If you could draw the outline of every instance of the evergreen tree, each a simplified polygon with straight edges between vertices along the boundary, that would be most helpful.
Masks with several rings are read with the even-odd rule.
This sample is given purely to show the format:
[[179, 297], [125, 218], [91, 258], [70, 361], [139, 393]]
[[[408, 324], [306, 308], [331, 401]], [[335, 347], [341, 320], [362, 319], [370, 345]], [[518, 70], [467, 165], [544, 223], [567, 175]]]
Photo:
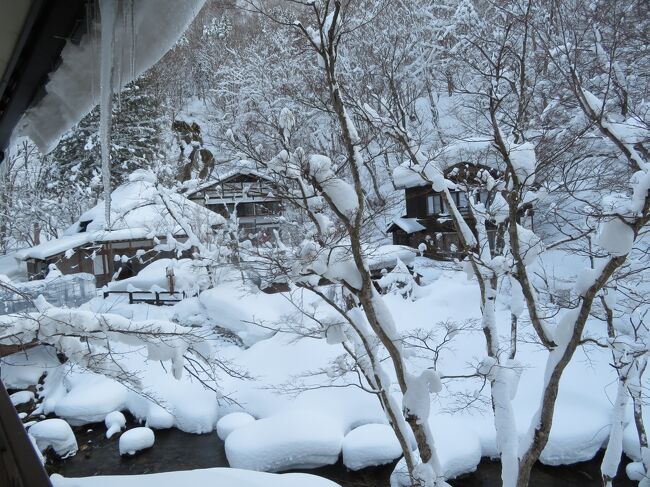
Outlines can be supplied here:
[[[121, 93], [115, 95], [113, 106], [111, 143], [112, 183], [114, 187], [124, 182], [130, 173], [137, 169], [151, 166], [153, 161], [161, 157], [165, 124], [160, 105], [160, 100], [153, 86], [154, 80], [145, 76], [127, 85]], [[100, 180], [96, 177], [100, 170], [99, 117], [99, 108], [96, 107], [63, 137], [51, 155], [52, 159], [58, 163], [69, 181], [92, 186], [92, 190], [99, 190]]]

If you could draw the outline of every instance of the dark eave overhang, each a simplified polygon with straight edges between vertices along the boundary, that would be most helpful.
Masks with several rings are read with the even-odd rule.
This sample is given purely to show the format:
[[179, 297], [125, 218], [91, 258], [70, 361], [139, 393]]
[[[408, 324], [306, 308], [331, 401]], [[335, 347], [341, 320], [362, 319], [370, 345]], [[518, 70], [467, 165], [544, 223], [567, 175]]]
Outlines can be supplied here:
[[[55, 70], [60, 62], [60, 54], [67, 41], [77, 43], [86, 30], [88, 21], [94, 14], [95, 2], [91, 0], [33, 0], [26, 14], [16, 9], [15, 18], [4, 21], [24, 22], [19, 35], [9, 41], [14, 43], [13, 51], [0, 78], [0, 163], [4, 158], [4, 153], [14, 128], [26, 110], [40, 99], [45, 93], [44, 87], [51, 72]], [[14, 0], [19, 2], [27, 0]]]

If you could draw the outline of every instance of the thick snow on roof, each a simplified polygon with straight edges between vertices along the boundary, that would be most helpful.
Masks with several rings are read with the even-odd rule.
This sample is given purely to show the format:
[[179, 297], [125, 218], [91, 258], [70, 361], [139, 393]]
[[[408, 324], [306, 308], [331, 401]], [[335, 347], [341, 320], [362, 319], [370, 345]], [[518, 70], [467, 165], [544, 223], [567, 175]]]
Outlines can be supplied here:
[[138, 170], [131, 175], [128, 182], [115, 189], [111, 195], [111, 217], [110, 228], [106, 229], [104, 201], [100, 201], [96, 206], [82, 214], [78, 220], [64, 232], [64, 236], [19, 252], [17, 256], [22, 260], [29, 258], [44, 259], [83, 245], [95, 242], [105, 242], [162, 237], [169, 235], [186, 235], [180, 220], [188, 223], [196, 235], [211, 233], [211, 226], [225, 223], [223, 217], [189, 200], [183, 195], [156, 187], [154, 175], [148, 171]]
[[371, 270], [394, 267], [397, 263], [398, 259], [406, 264], [410, 264], [414, 261], [417, 254], [417, 250], [408, 246], [398, 245], [383, 245], [375, 248], [369, 248], [365, 251], [369, 266]]
[[190, 196], [198, 192], [223, 183], [239, 175], [250, 176], [269, 181], [273, 180], [268, 175], [249, 167], [244, 166], [242, 167], [238, 167], [216, 176], [201, 184], [193, 186], [191, 181], [186, 184], [187, 190], [186, 195]]
[[[26, 135], [32, 139], [42, 153], [47, 153], [54, 148], [62, 135], [86, 115], [96, 105], [99, 92], [100, 61], [99, 48], [100, 28], [94, 23], [79, 44], [68, 42], [61, 53], [62, 63], [52, 74], [45, 88], [47, 93], [37, 105], [26, 113], [16, 129], [17, 135]], [[132, 3], [132, 19], [125, 6], [120, 8], [114, 34], [114, 67], [122, 66], [119, 76], [115, 76], [113, 91], [117, 91], [151, 67], [173, 46], [202, 7], [206, 0], [139, 0]]]
[[427, 229], [418, 222], [417, 218], [398, 217], [398, 218], [393, 219], [392, 224], [396, 225], [407, 233], [413, 233]]

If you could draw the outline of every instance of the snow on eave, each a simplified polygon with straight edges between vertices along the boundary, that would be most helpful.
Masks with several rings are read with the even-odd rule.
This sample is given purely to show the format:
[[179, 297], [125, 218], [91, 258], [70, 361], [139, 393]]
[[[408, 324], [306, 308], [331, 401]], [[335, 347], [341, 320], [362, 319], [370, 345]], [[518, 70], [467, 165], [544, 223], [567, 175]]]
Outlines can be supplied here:
[[[97, 103], [100, 91], [99, 86], [100, 58], [99, 54], [100, 30], [97, 22], [93, 22], [79, 44], [68, 42], [61, 53], [62, 61], [56, 70], [51, 73], [48, 82], [45, 86], [46, 94], [38, 103], [27, 111], [15, 129], [13, 137], [27, 135], [38, 147], [42, 153], [48, 153], [56, 146], [62, 135], [82, 119]], [[133, 18], [127, 8], [128, 2], [119, 2], [118, 19], [115, 30], [114, 66], [122, 66], [121, 72], [115, 76], [113, 91], [118, 92], [129, 82], [138, 77], [157, 62], [178, 40], [202, 7], [206, 0], [139, 0], [132, 3]]]
[[431, 183], [426, 180], [417, 169], [405, 166], [398, 166], [393, 172], [393, 177], [394, 183], [397, 189], [406, 189], [430, 185]]
[[212, 179], [194, 188], [188, 190], [185, 195], [189, 197], [199, 192], [217, 185], [225, 183], [237, 176], [243, 175], [244, 176], [253, 176], [273, 183], [273, 179], [269, 176], [256, 170], [243, 167], [245, 168], [238, 168], [227, 172], [222, 175]]
[[407, 265], [412, 263], [417, 255], [417, 250], [408, 246], [388, 244], [390, 245], [383, 245], [376, 248], [366, 250], [366, 254], [368, 265], [371, 270], [377, 270], [383, 268], [389, 268], [395, 266], [398, 259]]
[[399, 218], [395, 218], [389, 226], [388, 231], [394, 226], [398, 227], [408, 234], [414, 233], [425, 230], [427, 229], [424, 226], [418, 222], [417, 218], [397, 217]]

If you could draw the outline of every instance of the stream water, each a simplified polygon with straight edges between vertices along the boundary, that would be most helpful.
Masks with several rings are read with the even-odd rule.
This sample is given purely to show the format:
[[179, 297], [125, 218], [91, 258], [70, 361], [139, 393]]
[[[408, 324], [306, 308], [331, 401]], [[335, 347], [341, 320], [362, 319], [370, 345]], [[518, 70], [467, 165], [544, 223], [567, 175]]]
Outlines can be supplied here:
[[[75, 432], [79, 446], [79, 452], [69, 459], [48, 464], [49, 473], [57, 472], [67, 477], [78, 477], [98, 475], [141, 474], [191, 469], [228, 466], [223, 443], [215, 432], [203, 435], [187, 434], [176, 429], [156, 430], [156, 439], [154, 447], [129, 458], [119, 456], [118, 449], [118, 434], [109, 439], [105, 439], [105, 427], [102, 423], [75, 428]], [[590, 461], [562, 467], [551, 467], [538, 464], [534, 467], [530, 487], [601, 487], [599, 472], [602, 453]], [[344, 487], [388, 487], [393, 464], [380, 467], [370, 468], [357, 472], [348, 471], [341, 462], [334, 465], [306, 471], [332, 480]], [[453, 487], [497, 487], [501, 485], [499, 463], [485, 458], [474, 472], [450, 481]], [[616, 487], [625, 487], [638, 485], [625, 477], [624, 466], [630, 461], [623, 457]]]

